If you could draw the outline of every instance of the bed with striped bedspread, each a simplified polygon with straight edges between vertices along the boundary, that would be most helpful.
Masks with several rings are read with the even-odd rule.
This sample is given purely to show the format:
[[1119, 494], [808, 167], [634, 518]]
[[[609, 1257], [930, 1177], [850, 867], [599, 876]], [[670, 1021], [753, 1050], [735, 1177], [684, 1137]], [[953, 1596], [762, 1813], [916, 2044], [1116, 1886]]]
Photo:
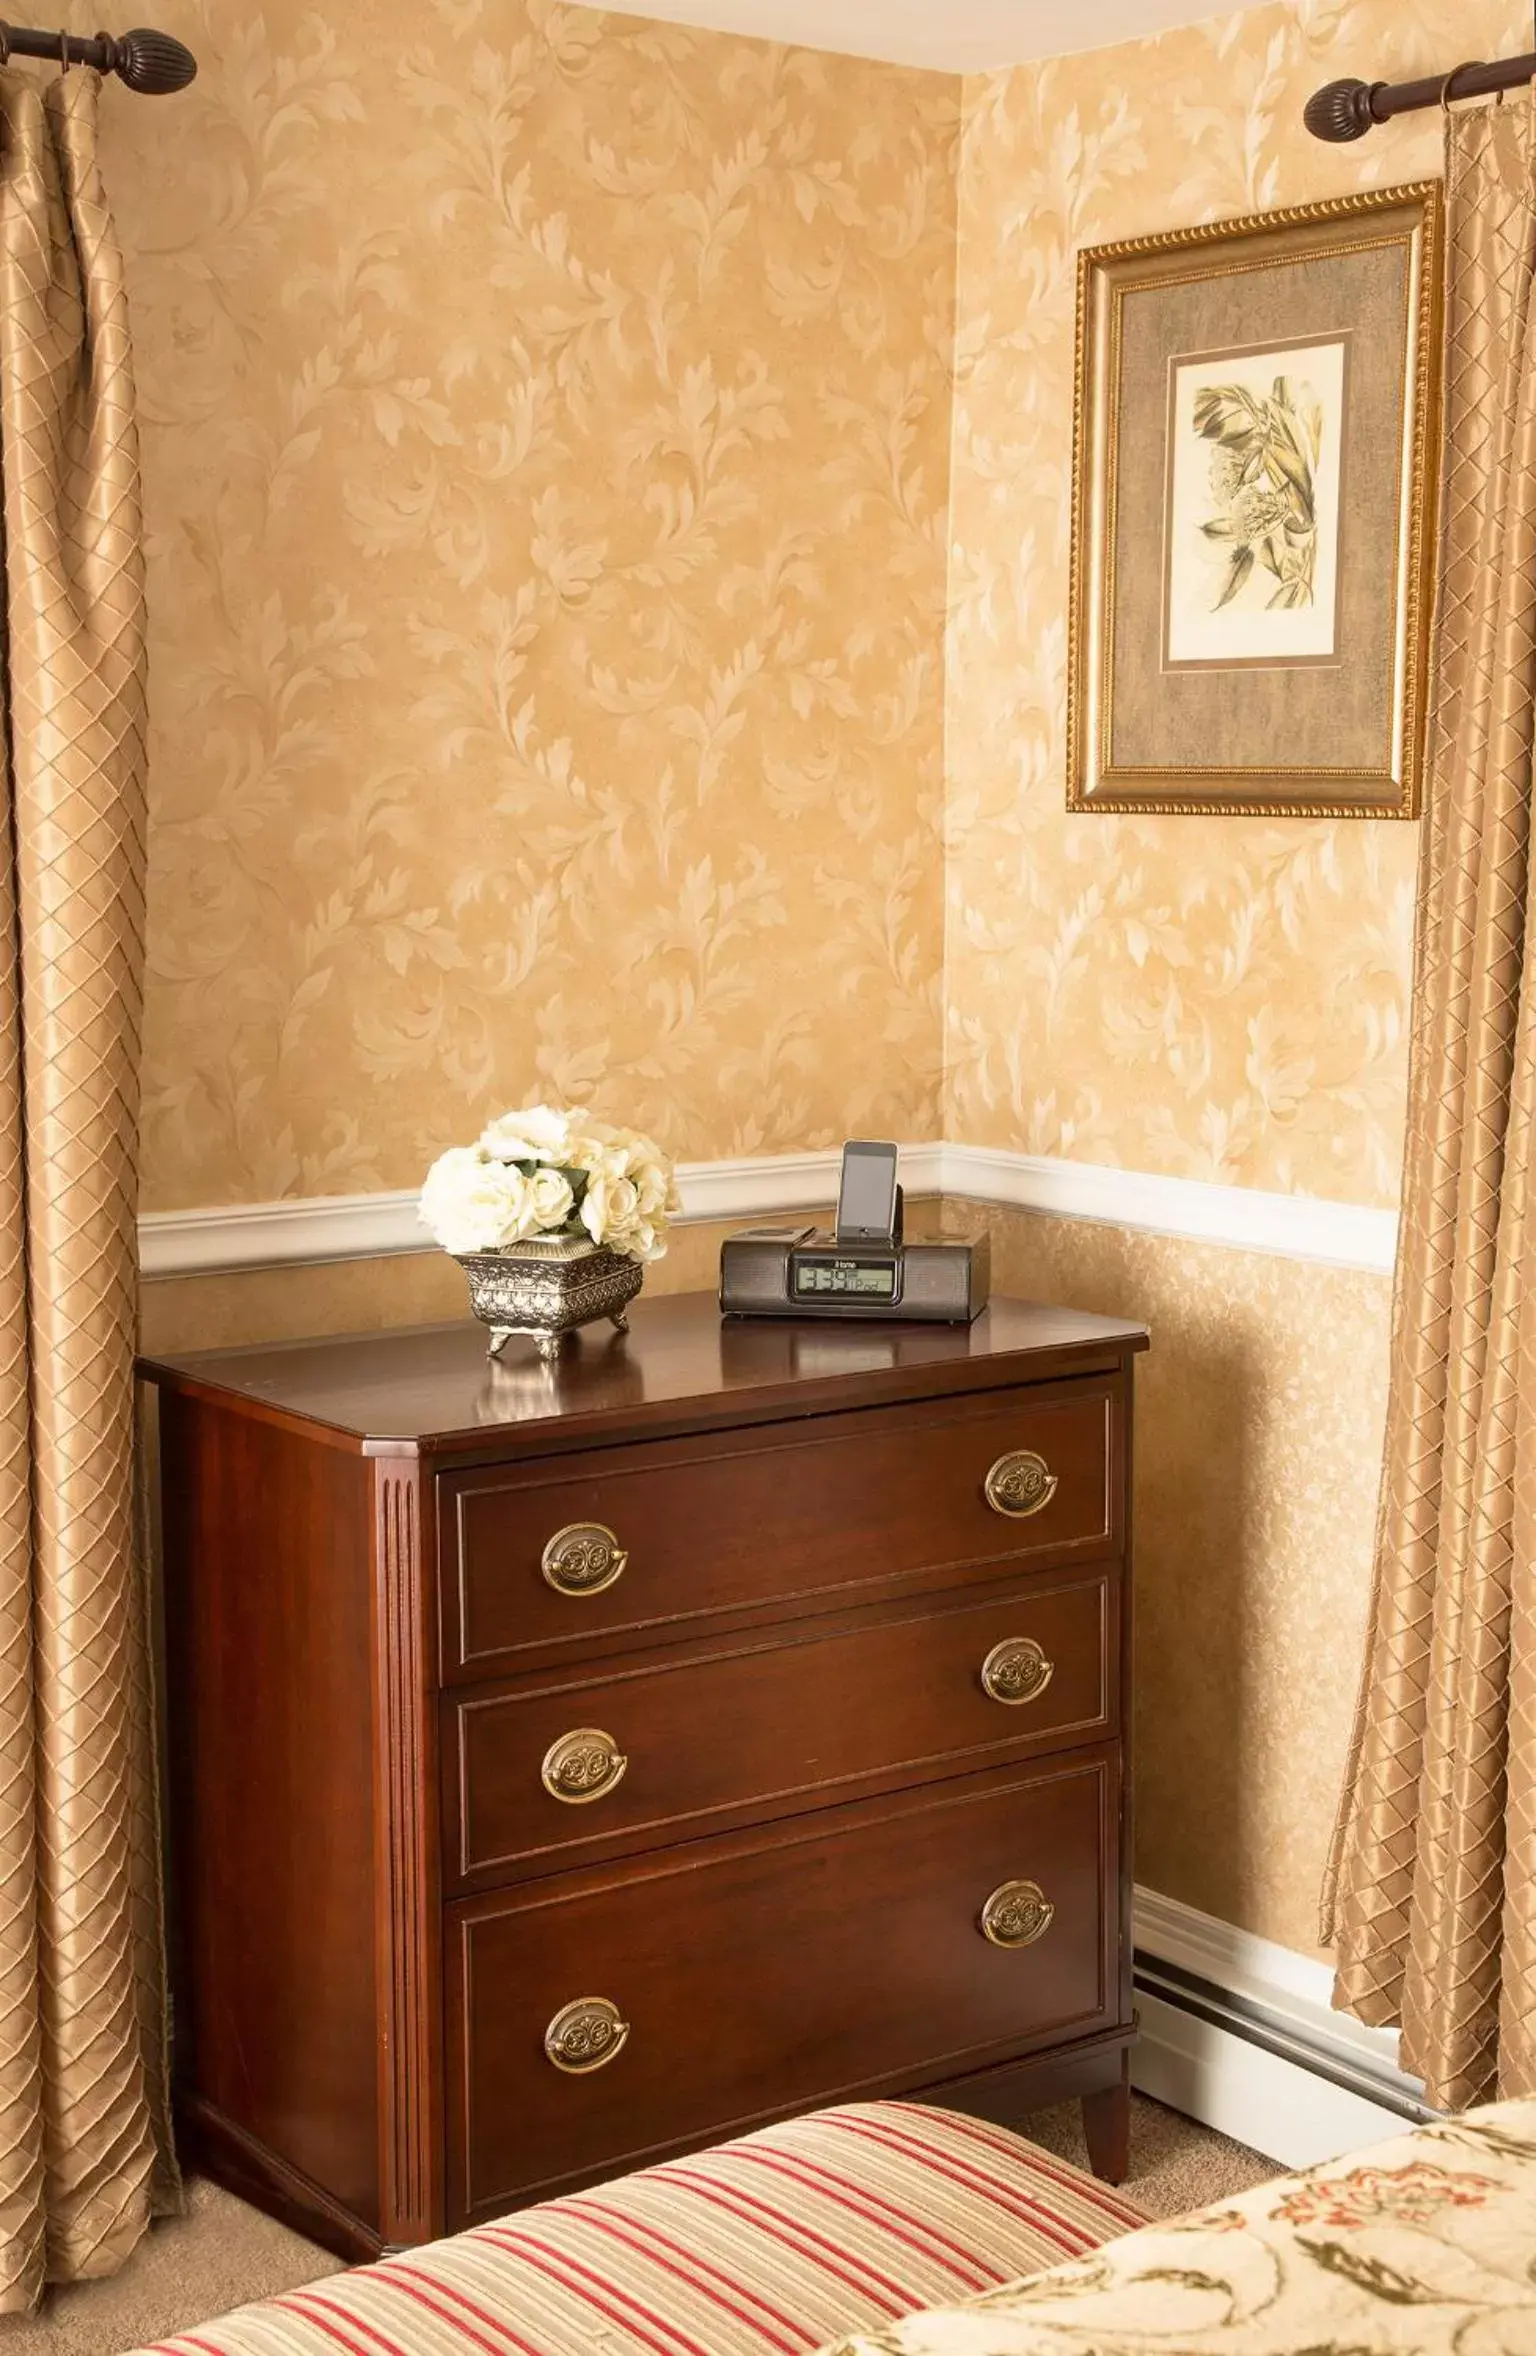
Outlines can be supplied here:
[[1087, 2252], [1145, 2222], [1126, 2199], [1004, 2130], [958, 2115], [911, 2103], [873, 2103], [825, 2111], [507, 2218], [500, 2222], [246, 2308], [160, 2344], [158, 2356], [801, 2356], [844, 2332], [879, 2326], [931, 2304], [961, 2300]]

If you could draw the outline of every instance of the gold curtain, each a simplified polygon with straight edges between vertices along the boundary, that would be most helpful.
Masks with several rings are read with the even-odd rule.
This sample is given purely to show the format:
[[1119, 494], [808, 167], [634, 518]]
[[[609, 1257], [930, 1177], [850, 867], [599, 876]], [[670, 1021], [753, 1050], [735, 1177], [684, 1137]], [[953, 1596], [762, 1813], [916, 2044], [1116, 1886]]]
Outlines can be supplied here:
[[3, 479], [5, 827], [0, 832], [0, 2312], [30, 2307], [45, 2283], [113, 2272], [175, 2189], [166, 2128], [159, 1872], [145, 1612], [134, 1531], [132, 1358], [136, 1315], [136, 1165], [145, 852], [144, 594], [133, 390], [122, 273], [96, 160], [97, 78], [77, 71], [47, 84], [10, 69], [0, 74], [0, 475]]
[[1447, 117], [1449, 240], [1446, 396], [1447, 479], [1426, 817], [1421, 852], [1403, 1221], [1396, 1272], [1388, 1426], [1367, 1659], [1323, 1915], [1338, 1944], [1337, 2002], [1370, 2024], [1401, 2023], [1403, 2060], [1445, 2109], [1536, 2090], [1536, 1242], [1531, 1196], [1536, 1084], [1536, 895], [1532, 891], [1532, 753], [1536, 650], [1536, 113], [1524, 98]]

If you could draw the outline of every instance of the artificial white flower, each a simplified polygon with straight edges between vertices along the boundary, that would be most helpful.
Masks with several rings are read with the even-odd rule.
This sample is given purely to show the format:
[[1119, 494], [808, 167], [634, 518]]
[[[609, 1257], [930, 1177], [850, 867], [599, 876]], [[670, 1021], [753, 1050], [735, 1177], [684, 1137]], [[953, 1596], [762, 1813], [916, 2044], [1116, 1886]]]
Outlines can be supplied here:
[[629, 1179], [600, 1170], [590, 1176], [581, 1207], [581, 1220], [594, 1242], [606, 1243], [616, 1250], [626, 1250], [640, 1225], [638, 1191]]
[[533, 1208], [528, 1183], [517, 1169], [488, 1156], [478, 1147], [448, 1149], [430, 1168], [423, 1186], [418, 1215], [444, 1250], [457, 1254], [497, 1250], [524, 1238], [533, 1224]]
[[498, 1116], [487, 1125], [475, 1147], [449, 1149], [432, 1167], [422, 1191], [421, 1216], [445, 1250], [459, 1254], [508, 1248], [530, 1236], [586, 1233], [592, 1241], [641, 1262], [664, 1256], [666, 1220], [680, 1208], [671, 1164], [652, 1138], [596, 1120], [583, 1110], [565, 1111], [540, 1104]]
[[616, 1143], [611, 1132], [602, 1134], [602, 1125], [593, 1123], [572, 1130], [563, 1159], [563, 1166], [594, 1174], [602, 1172], [613, 1177], [625, 1174], [626, 1151], [622, 1143]]
[[569, 1165], [568, 1149], [574, 1124], [582, 1118], [541, 1104], [503, 1115], [489, 1123], [478, 1141], [484, 1152], [506, 1162], [535, 1161], [559, 1167]]
[[638, 1190], [641, 1215], [647, 1219], [663, 1216], [679, 1207], [675, 1198], [675, 1187], [671, 1166], [646, 1140], [646, 1155], [633, 1164], [629, 1173]]
[[535, 1230], [547, 1234], [563, 1229], [571, 1217], [574, 1205], [573, 1189], [563, 1170], [541, 1166], [526, 1180]]

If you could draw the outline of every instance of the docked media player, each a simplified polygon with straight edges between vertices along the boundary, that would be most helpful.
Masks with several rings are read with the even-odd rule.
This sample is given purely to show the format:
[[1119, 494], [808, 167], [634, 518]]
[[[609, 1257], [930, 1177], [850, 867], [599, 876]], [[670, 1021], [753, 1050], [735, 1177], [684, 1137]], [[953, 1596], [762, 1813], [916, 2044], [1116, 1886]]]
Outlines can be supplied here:
[[850, 1143], [845, 1149], [836, 1228], [831, 1232], [793, 1223], [747, 1229], [727, 1239], [722, 1248], [720, 1306], [726, 1316], [807, 1317], [959, 1323], [972, 1321], [986, 1305], [989, 1287], [989, 1248], [986, 1238], [904, 1242], [901, 1189], [896, 1182], [896, 1148], [885, 1144]]

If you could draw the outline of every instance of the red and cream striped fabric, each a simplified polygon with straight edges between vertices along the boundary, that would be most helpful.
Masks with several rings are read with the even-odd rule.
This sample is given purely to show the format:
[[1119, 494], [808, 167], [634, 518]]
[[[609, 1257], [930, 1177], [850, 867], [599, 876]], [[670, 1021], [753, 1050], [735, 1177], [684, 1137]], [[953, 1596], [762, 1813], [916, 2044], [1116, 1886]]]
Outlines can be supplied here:
[[1004, 2130], [916, 2104], [879, 2103], [828, 2110], [513, 2216], [501, 2222], [247, 2308], [160, 2345], [155, 2356], [800, 2356], [842, 2332], [873, 2327], [938, 2301], [953, 2302], [1085, 2252], [1145, 2222], [1127, 2200]]

